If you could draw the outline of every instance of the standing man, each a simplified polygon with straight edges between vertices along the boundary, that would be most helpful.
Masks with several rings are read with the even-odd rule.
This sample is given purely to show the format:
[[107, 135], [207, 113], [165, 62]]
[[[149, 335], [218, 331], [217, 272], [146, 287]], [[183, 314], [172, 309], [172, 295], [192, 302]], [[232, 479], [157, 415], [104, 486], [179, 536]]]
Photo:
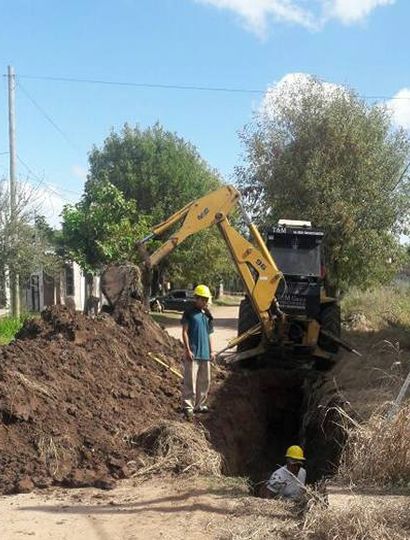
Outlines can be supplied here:
[[267, 498], [282, 497], [292, 499], [297, 499], [303, 494], [306, 481], [306, 471], [303, 466], [305, 461], [303, 450], [300, 446], [294, 445], [288, 448], [286, 452], [286, 465], [273, 472], [265, 486], [263, 496]]
[[198, 285], [194, 291], [195, 303], [193, 307], [187, 309], [183, 314], [181, 322], [182, 326], [182, 336], [184, 347], [184, 366], [183, 405], [184, 414], [189, 419], [193, 417], [195, 412], [206, 413], [208, 409], [206, 402], [210, 384], [210, 363], [215, 357], [212, 344], [213, 318], [207, 306], [211, 296], [209, 288], [205, 285]]

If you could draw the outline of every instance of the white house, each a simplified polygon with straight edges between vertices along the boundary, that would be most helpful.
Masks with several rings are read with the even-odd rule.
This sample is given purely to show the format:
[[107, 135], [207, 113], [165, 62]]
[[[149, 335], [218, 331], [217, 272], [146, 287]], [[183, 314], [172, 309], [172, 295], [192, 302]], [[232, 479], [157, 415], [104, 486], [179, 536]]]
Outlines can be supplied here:
[[[32, 273], [26, 283], [22, 284], [20, 293], [22, 310], [39, 312], [51, 305], [60, 305], [69, 304], [74, 305], [76, 310], [80, 311], [84, 311], [87, 294], [86, 276], [77, 263], [73, 262], [66, 262], [63, 269], [57, 278], [48, 275], [44, 269], [40, 269]], [[9, 299], [9, 292], [5, 276], [0, 276], [0, 315], [8, 313]], [[94, 295], [100, 298], [99, 285], [99, 277], [94, 279]]]
[[[46, 307], [53, 305], [60, 305], [69, 304], [74, 305], [76, 310], [80, 311], [84, 310], [87, 296], [87, 286], [85, 274], [77, 263], [73, 262], [66, 262], [63, 269], [57, 278], [50, 276], [43, 269], [31, 274], [29, 281], [24, 289], [26, 309], [30, 311], [41, 311]], [[94, 286], [98, 289], [99, 285], [97, 277]]]

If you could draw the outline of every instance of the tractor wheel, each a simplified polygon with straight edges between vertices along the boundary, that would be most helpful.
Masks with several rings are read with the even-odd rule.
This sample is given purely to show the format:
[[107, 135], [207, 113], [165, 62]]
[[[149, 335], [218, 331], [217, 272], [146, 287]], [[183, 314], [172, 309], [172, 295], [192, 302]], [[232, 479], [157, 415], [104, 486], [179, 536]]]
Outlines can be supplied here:
[[[241, 301], [239, 312], [238, 325], [238, 336], [242, 334], [257, 324], [258, 324], [259, 320], [248, 297], [245, 297], [245, 299]], [[237, 351], [241, 352], [249, 350], [255, 347], [259, 344], [261, 337], [260, 335], [254, 335], [256, 336], [251, 336], [237, 346]]]
[[[339, 338], [341, 334], [341, 317], [340, 306], [335, 302], [324, 304], [321, 307], [321, 311], [319, 321], [322, 329]], [[319, 334], [318, 345], [323, 349], [328, 352], [335, 354], [339, 351], [339, 345], [326, 336]]]

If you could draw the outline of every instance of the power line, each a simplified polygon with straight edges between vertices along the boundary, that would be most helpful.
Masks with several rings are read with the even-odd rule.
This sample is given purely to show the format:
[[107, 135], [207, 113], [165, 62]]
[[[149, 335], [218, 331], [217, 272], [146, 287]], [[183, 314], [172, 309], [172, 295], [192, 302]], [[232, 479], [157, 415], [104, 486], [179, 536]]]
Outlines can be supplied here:
[[67, 135], [56, 123], [38, 103], [25, 89], [17, 79], [17, 84], [20, 89], [30, 102], [34, 105], [50, 124], [51, 124], [73, 149], [82, 154], [83, 153], [75, 143], [71, 141]]
[[192, 85], [163, 84], [153, 83], [141, 83], [125, 81], [113, 81], [94, 79], [83, 79], [67, 77], [37, 76], [19, 75], [19, 78], [30, 79], [56, 81], [63, 82], [93, 84], [119, 86], [123, 86], [145, 88], [153, 88], [179, 90], [196, 91], [204, 91], [234, 93], [261, 94], [265, 92], [264, 90], [243, 88], [223, 87], [202, 86]]
[[[150, 83], [146, 82], [117, 81], [98, 79], [86, 79], [70, 77], [61, 77], [34, 75], [19, 75], [19, 78], [25, 79], [53, 81], [60, 82], [86, 84], [117, 86], [123, 86], [141, 88], [153, 88], [175, 90], [213, 92], [247, 94], [265, 94], [267, 89], [256, 89], [236, 87], [187, 85], [169, 84]], [[359, 95], [364, 99], [397, 100], [410, 100], [410, 97], [402, 96], [372, 95]]]
[[[37, 190], [39, 187], [43, 187], [50, 192], [59, 197], [65, 202], [72, 202], [67, 199], [52, 186], [37, 175], [23, 159], [18, 155], [17, 156], [18, 161], [26, 168], [26, 170], [38, 181], [38, 185], [34, 186]], [[80, 193], [67, 189], [58, 187], [58, 189], [77, 195], [81, 195]]]
[[[81, 196], [82, 194], [82, 193], [69, 189], [58, 186], [58, 190], [69, 193]], [[51, 184], [47, 184], [45, 185], [49, 185]]]
[[17, 159], [35, 179], [39, 182], [37, 186], [35, 187], [39, 187], [42, 184], [44, 183], [44, 179], [41, 179], [27, 164], [19, 155], [17, 155]]

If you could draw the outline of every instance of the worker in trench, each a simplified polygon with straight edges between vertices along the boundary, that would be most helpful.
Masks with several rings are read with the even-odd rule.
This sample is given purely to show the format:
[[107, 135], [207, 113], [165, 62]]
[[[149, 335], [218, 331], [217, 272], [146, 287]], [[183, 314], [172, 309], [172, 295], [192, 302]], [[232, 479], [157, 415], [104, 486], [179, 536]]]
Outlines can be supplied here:
[[300, 446], [294, 445], [288, 448], [285, 455], [286, 459], [286, 464], [273, 472], [266, 484], [262, 486], [261, 495], [266, 498], [277, 498], [279, 497], [291, 499], [298, 499], [305, 491], [304, 487], [306, 482], [306, 471], [303, 465], [305, 461], [303, 450]]
[[194, 291], [195, 304], [184, 312], [181, 320], [182, 328], [182, 338], [184, 346], [184, 377], [182, 397], [183, 403], [183, 411], [187, 419], [192, 419], [195, 413], [208, 413], [207, 399], [211, 378], [210, 362], [215, 359], [212, 337], [213, 329], [213, 318], [208, 308], [208, 303], [211, 298], [210, 289], [205, 285], [198, 285]]

